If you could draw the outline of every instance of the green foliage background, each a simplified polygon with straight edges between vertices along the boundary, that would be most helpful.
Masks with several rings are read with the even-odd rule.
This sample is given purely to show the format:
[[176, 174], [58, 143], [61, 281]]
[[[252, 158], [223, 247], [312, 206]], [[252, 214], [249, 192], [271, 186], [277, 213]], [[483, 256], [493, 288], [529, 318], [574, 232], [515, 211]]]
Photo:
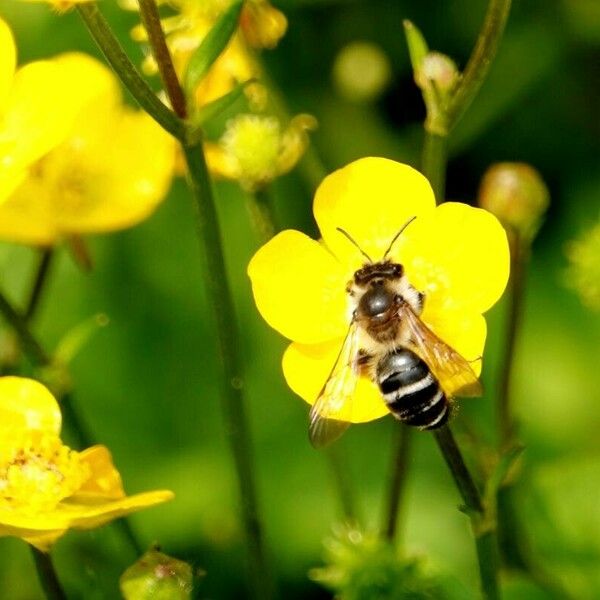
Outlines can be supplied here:
[[[446, 196], [473, 203], [481, 174], [492, 161], [527, 161], [539, 169], [549, 184], [553, 203], [533, 250], [522, 335], [518, 343], [514, 395], [526, 447], [520, 506], [535, 552], [546, 567], [579, 599], [600, 598], [600, 372], [598, 368], [600, 319], [564, 287], [564, 243], [598, 220], [600, 203], [600, 8], [596, 0], [517, 0], [497, 59], [486, 84], [452, 139]], [[50, 349], [75, 325], [101, 311], [110, 316], [110, 325], [99, 332], [72, 363], [78, 408], [95, 437], [111, 448], [129, 492], [166, 487], [175, 491], [175, 501], [132, 517], [132, 522], [146, 544], [159, 540], [163, 550], [207, 571], [198, 596], [218, 599], [243, 598], [243, 545], [237, 510], [237, 489], [216, 390], [214, 336], [202, 281], [202, 263], [193, 225], [193, 209], [184, 183], [179, 179], [153, 218], [131, 230], [89, 240], [95, 264], [93, 272], [82, 274], [62, 250], [35, 328]], [[281, 0], [291, 26], [278, 48], [263, 57], [294, 112], [312, 112], [321, 123], [313, 142], [328, 171], [364, 155], [380, 155], [417, 165], [424, 108], [413, 82], [400, 22], [408, 17], [422, 29], [431, 47], [452, 55], [464, 67], [486, 8], [483, 0], [426, 1], [390, 0]], [[265, 325], [254, 308], [245, 268], [258, 243], [249, 225], [242, 193], [234, 184], [218, 184], [218, 199], [230, 277], [235, 294], [247, 374], [247, 391], [261, 504], [282, 598], [328, 598], [329, 594], [307, 579], [307, 569], [321, 564], [321, 542], [340, 515], [327, 461], [307, 444], [307, 407], [286, 388], [278, 365], [285, 342]], [[467, 519], [456, 509], [460, 501], [430, 435], [418, 435], [401, 525], [407, 555], [424, 556], [430, 570], [441, 575], [456, 598], [476, 597], [476, 562]], [[84, 599], [118, 598], [117, 577], [134, 559], [113, 525], [94, 532], [71, 532], [56, 548], [56, 565], [67, 587]], [[389, 418], [352, 429], [341, 443], [364, 520], [375, 528], [380, 523], [395, 423]], [[74, 48], [98, 55], [75, 12], [59, 17], [43, 6], [0, 0], [0, 13], [16, 31], [21, 63]], [[355, 39], [374, 40], [387, 52], [393, 64], [393, 83], [380, 102], [366, 105], [351, 104], [335, 94], [330, 77], [332, 62], [339, 49]], [[29, 600], [41, 598], [26, 545], [18, 539], [0, 539], [0, 599]], [[308, 164], [273, 185], [281, 225], [316, 233], [311, 214], [312, 189], [302, 173], [311, 172]], [[492, 439], [494, 384], [505, 307], [502, 302], [490, 314], [484, 379], [488, 392], [483, 400], [463, 402], [459, 418], [468, 417]], [[0, 284], [15, 302], [23, 302], [36, 259], [32, 250], [3, 243], [0, 247]], [[126, 34], [136, 16], [120, 11], [112, 0], [100, 4], [136, 61], [143, 55]], [[516, 576], [506, 578], [505, 598], [545, 598], [535, 586]]]

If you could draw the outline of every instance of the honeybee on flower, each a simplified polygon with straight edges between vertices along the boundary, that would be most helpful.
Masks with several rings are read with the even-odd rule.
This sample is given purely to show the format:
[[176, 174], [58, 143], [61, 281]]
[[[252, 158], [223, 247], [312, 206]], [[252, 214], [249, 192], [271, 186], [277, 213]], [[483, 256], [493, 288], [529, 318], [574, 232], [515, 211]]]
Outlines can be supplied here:
[[[311, 417], [311, 438], [317, 446], [332, 440], [350, 423], [366, 422], [386, 415], [391, 411], [382, 394], [379, 361], [372, 361], [372, 354], [394, 358], [407, 346], [412, 355], [404, 369], [413, 369], [430, 393], [414, 410], [431, 411], [438, 401], [438, 390], [447, 396], [477, 392], [486, 332], [484, 313], [499, 299], [508, 281], [509, 253], [505, 232], [495, 217], [488, 212], [459, 203], [446, 203], [436, 207], [433, 193], [426, 178], [409, 166], [381, 158], [364, 158], [328, 175], [316, 192], [313, 209], [322, 237], [319, 242], [291, 229], [280, 233], [256, 252], [248, 268], [257, 307], [267, 322], [292, 342], [283, 356], [283, 371], [290, 388], [313, 406]], [[389, 331], [395, 323], [399, 331], [388, 338], [378, 336]], [[436, 380], [431, 382], [420, 364], [424, 362]], [[373, 328], [373, 318], [382, 320]], [[438, 382], [440, 390], [431, 389]]]

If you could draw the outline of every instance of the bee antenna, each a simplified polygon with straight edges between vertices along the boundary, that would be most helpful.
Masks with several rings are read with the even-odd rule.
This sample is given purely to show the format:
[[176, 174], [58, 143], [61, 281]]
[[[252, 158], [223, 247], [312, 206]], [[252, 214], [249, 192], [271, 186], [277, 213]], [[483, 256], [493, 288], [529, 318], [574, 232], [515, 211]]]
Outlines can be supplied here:
[[339, 227], [336, 227], [336, 230], [346, 237], [359, 251], [367, 260], [370, 264], [374, 263], [367, 253], [362, 250], [358, 244], [350, 235], [350, 234], [343, 229]]
[[416, 216], [412, 216], [401, 228], [396, 234], [390, 243], [384, 255], [382, 260], [386, 261], [385, 260], [390, 252], [394, 244], [407, 227], [416, 219]]

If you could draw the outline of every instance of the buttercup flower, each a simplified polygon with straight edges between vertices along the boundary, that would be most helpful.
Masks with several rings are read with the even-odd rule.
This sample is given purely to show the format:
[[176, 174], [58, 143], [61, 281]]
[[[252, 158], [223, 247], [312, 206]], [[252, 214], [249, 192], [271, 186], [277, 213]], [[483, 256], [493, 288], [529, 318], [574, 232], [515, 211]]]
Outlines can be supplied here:
[[0, 203], [13, 191], [26, 176], [29, 166], [62, 141], [72, 126], [76, 114], [77, 104], [71, 92], [72, 83], [68, 82], [66, 75], [57, 63], [51, 60], [37, 61], [16, 69], [17, 52], [12, 34], [7, 24], [0, 18]]
[[[70, 92], [74, 116], [70, 127], [59, 144], [52, 148], [45, 147], [37, 153], [35, 162], [30, 162], [20, 184], [0, 206], [0, 237], [12, 241], [31, 244], [51, 245], [70, 235], [106, 232], [132, 226], [150, 215], [167, 193], [174, 169], [175, 143], [146, 113], [126, 108], [123, 104], [117, 80], [110, 70], [93, 58], [80, 53], [69, 53], [55, 58], [52, 63], [62, 78], [63, 84]], [[39, 90], [29, 92], [34, 96], [40, 97]]]
[[96, 0], [20, 0], [22, 1], [32, 3], [32, 2], [39, 3], [45, 3], [50, 5], [59, 12], [64, 12], [72, 8], [78, 4], [92, 2]]
[[[459, 203], [446, 203], [436, 207], [433, 193], [425, 177], [409, 166], [381, 158], [363, 158], [327, 176], [316, 192], [313, 211], [323, 239], [316, 241], [297, 231], [289, 230], [281, 232], [261, 248], [252, 259], [248, 268], [256, 304], [263, 318], [275, 329], [292, 341], [283, 357], [283, 373], [291, 389], [309, 403], [315, 402], [336, 360], [351, 320], [346, 285], [365, 261], [360, 252], [336, 228], [343, 228], [373, 260], [380, 260], [396, 234], [412, 217], [416, 217], [392, 247], [388, 258], [403, 265], [409, 283], [426, 296], [421, 320], [443, 340], [473, 364], [474, 370], [479, 374], [486, 333], [485, 312], [499, 299], [506, 285], [509, 271], [509, 252], [505, 232], [495, 217], [486, 211]], [[361, 376], [355, 393], [351, 422], [367, 422], [389, 413], [379, 390], [370, 379]]]
[[54, 542], [71, 528], [82, 529], [94, 528], [127, 514], [171, 499], [174, 495], [169, 491], [155, 491], [129, 496], [125, 495], [119, 473], [114, 466], [108, 448], [98, 445], [76, 453], [60, 441], [61, 415], [56, 399], [43, 385], [33, 380], [16, 377], [1, 377], [0, 382], [0, 536], [17, 536], [43, 551], [47, 551]]

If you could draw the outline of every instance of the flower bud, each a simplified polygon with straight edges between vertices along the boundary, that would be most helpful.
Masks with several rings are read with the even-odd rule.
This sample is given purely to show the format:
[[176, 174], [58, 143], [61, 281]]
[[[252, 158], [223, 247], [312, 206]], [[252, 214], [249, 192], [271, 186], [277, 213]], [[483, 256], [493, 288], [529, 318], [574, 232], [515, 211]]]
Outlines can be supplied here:
[[391, 67], [389, 58], [379, 46], [369, 42], [357, 41], [349, 44], [340, 50], [335, 60], [332, 74], [335, 86], [341, 96], [356, 102], [369, 102], [377, 99], [389, 84], [391, 77]]
[[420, 66], [415, 72], [415, 81], [420, 88], [425, 91], [432, 90], [444, 96], [446, 96], [454, 90], [459, 78], [459, 72], [455, 62], [450, 57], [438, 52], [428, 52], [422, 60]]
[[245, 38], [250, 45], [255, 48], [266, 48], [270, 49], [274, 48], [285, 33], [287, 29], [287, 20], [284, 14], [265, 0], [253, 0], [245, 3], [240, 18], [240, 26]]
[[505, 227], [514, 231], [527, 239], [532, 239], [536, 234], [549, 203], [549, 192], [539, 173], [532, 167], [524, 163], [497, 163], [488, 169], [481, 182], [478, 201], [479, 205], [495, 215]]
[[600, 221], [590, 229], [586, 231], [578, 238], [567, 245], [566, 252], [569, 264], [566, 274], [567, 285], [577, 291], [583, 303], [590, 308], [600, 311]]
[[124, 572], [120, 579], [120, 588], [125, 600], [190, 600], [192, 592], [192, 570], [189, 564], [173, 558], [154, 549], [147, 552], [135, 563]]

